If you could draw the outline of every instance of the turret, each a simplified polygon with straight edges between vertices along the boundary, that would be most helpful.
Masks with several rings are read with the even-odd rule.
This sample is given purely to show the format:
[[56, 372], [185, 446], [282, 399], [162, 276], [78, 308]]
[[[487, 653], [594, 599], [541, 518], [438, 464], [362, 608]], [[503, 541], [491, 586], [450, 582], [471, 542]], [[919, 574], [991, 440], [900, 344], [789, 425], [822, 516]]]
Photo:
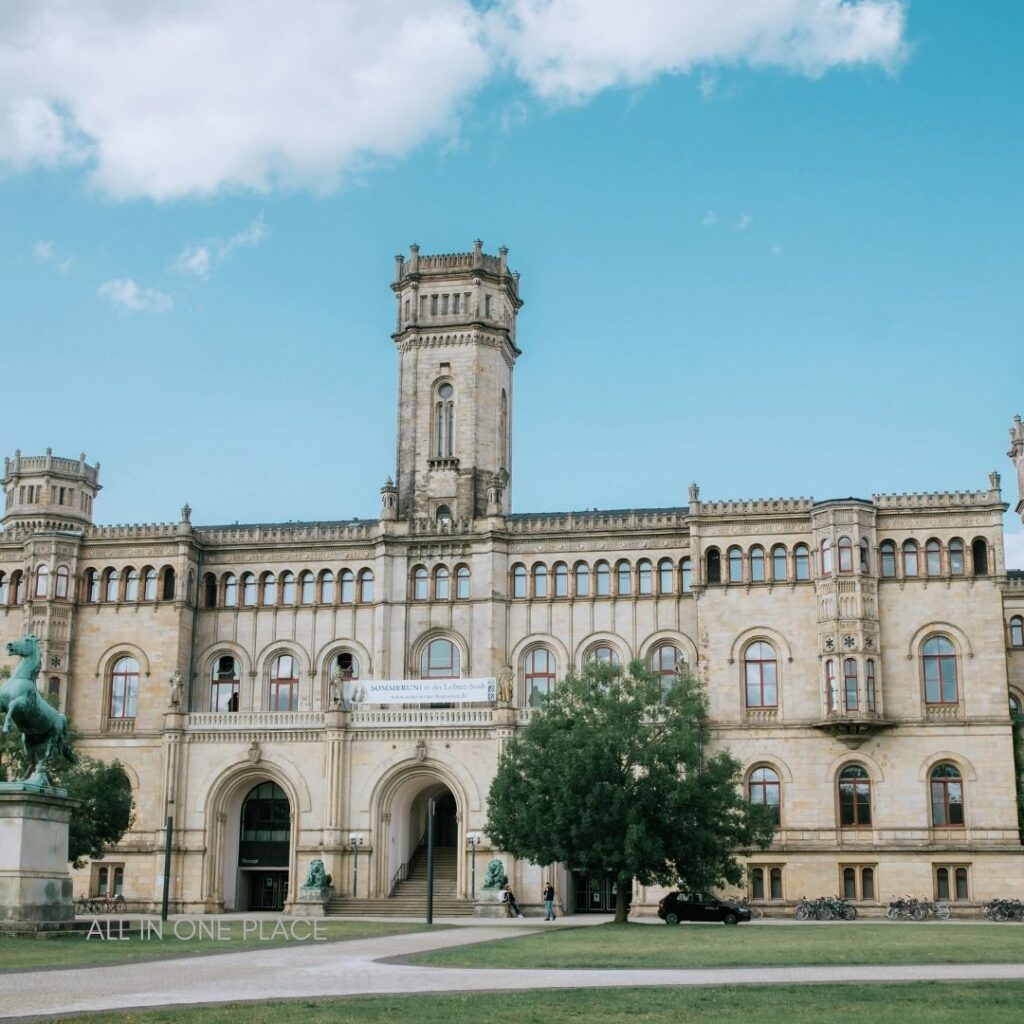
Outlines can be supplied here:
[[17, 449], [13, 459], [6, 458], [3, 485], [5, 503], [2, 524], [5, 529], [54, 530], [79, 530], [92, 524], [94, 499], [101, 488], [98, 481], [100, 465], [88, 466], [84, 452], [77, 460], [57, 457], [48, 448], [44, 456], [23, 456]]

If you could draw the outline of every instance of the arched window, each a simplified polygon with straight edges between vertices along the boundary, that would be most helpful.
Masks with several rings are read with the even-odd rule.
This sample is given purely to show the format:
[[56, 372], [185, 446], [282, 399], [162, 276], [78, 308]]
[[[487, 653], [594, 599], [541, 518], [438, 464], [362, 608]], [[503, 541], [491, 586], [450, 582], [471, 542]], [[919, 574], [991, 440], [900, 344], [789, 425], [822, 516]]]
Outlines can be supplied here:
[[293, 605], [295, 602], [296, 591], [294, 574], [290, 571], [286, 571], [281, 576], [280, 582], [281, 588], [281, 603], [285, 605]]
[[934, 827], [961, 827], [965, 825], [964, 812], [964, 797], [961, 773], [953, 764], [943, 763], [935, 767], [930, 774], [930, 790], [931, 822]]
[[926, 572], [929, 577], [936, 577], [941, 575], [941, 544], [937, 539], [933, 538], [927, 541], [925, 549], [926, 553]]
[[440, 504], [435, 511], [435, 521], [439, 524], [451, 525], [452, 517], [450, 506], [446, 504]]
[[890, 540], [886, 540], [880, 545], [881, 573], [882, 577], [887, 578], [895, 578], [897, 574], [896, 563], [896, 546], [894, 542]]
[[208, 608], [212, 608], [216, 607], [217, 601], [217, 585], [215, 576], [211, 573], [206, 573], [203, 578], [203, 599], [204, 607]]
[[728, 552], [728, 562], [729, 582], [742, 582], [743, 578], [743, 562], [741, 549], [737, 546], [732, 546]]
[[1017, 648], [1024, 647], [1024, 617], [1017, 615], [1010, 618], [1010, 646]]
[[580, 562], [575, 566], [575, 596], [580, 597], [585, 597], [589, 596], [590, 588], [590, 579], [589, 568], [586, 563]]
[[[10, 583], [9, 579], [5, 573], [0, 572], [0, 605], [7, 605], [10, 593]], [[89, 600], [87, 596], [85, 600]], [[86, 588], [86, 593], [88, 592]]]
[[553, 572], [554, 578], [554, 596], [558, 598], [568, 597], [569, 588], [569, 577], [567, 565], [563, 562], [555, 563]]
[[261, 580], [261, 604], [264, 606], [271, 606], [276, 604], [277, 598], [277, 582], [276, 575], [272, 572], [263, 573]]
[[[339, 599], [342, 604], [350, 604], [354, 602], [355, 594], [355, 580], [354, 573], [348, 569], [344, 569], [339, 574]], [[422, 576], [422, 595], [421, 597], [414, 587], [414, 598], [418, 600], [425, 600], [427, 596], [427, 576], [425, 568], [420, 567], [415, 570], [414, 578], [417, 584]]]
[[866, 663], [865, 671], [866, 673], [866, 707], [869, 712], [874, 712], [876, 709], [876, 672], [874, 659], [869, 658]]
[[67, 566], [61, 565], [56, 569], [55, 592], [55, 597], [59, 599], [67, 599], [69, 592], [69, 570]]
[[330, 570], [325, 570], [321, 572], [319, 579], [320, 587], [320, 602], [326, 605], [330, 605], [334, 603], [335, 593], [335, 578], [334, 573]]
[[845, 709], [849, 712], [855, 712], [859, 710], [858, 689], [858, 678], [857, 663], [854, 658], [846, 658], [843, 662], [843, 692]]
[[665, 642], [657, 645], [651, 652], [649, 659], [650, 670], [659, 676], [663, 699], [673, 687], [677, 679], [677, 668], [685, 664], [685, 659], [681, 651], [676, 645], [669, 642]]
[[374, 597], [374, 572], [370, 569], [366, 568], [361, 571], [358, 578], [359, 586], [359, 602], [365, 604], [373, 603]]
[[143, 570], [143, 601], [155, 601], [157, 596], [157, 574], [155, 568], [148, 566]]
[[139, 589], [139, 577], [138, 573], [134, 568], [129, 566], [124, 571], [124, 601], [137, 601]]
[[435, 568], [434, 577], [434, 596], [436, 600], [448, 600], [450, 595], [450, 572], [446, 566], [441, 565]]
[[706, 582], [709, 584], [716, 584], [721, 582], [721, 556], [719, 550], [715, 547], [708, 549], [706, 555]]
[[120, 575], [117, 569], [111, 568], [107, 568], [104, 574], [104, 601], [109, 602], [118, 602], [120, 595]]
[[421, 678], [437, 679], [458, 678], [461, 672], [460, 661], [460, 651], [452, 641], [446, 638], [438, 638], [431, 641], [424, 647], [421, 657]]
[[616, 666], [620, 665], [620, 660], [617, 651], [608, 644], [598, 644], [589, 650], [586, 660], [596, 664]]
[[853, 548], [851, 538], [845, 535], [839, 538], [838, 543], [838, 567], [840, 573], [849, 573], [853, 572]]
[[44, 564], [40, 564], [37, 568], [35, 576], [35, 598], [46, 598], [49, 594], [49, 568]]
[[306, 570], [301, 573], [299, 579], [299, 590], [300, 602], [304, 605], [309, 605], [315, 603], [316, 595], [315, 577], [311, 571]]
[[755, 546], [750, 549], [749, 557], [750, 559], [750, 578], [751, 582], [764, 582], [766, 577], [765, 572], [765, 559], [763, 547]]
[[537, 598], [546, 598], [548, 595], [548, 578], [547, 567], [542, 563], [538, 563], [533, 566], [532, 572], [533, 580], [533, 596]]
[[527, 595], [527, 571], [525, 565], [520, 563], [513, 566], [512, 573], [512, 598], [525, 598]]
[[964, 545], [960, 538], [954, 538], [950, 540], [948, 547], [950, 574], [954, 576], [963, 576], [965, 572]]
[[509, 462], [509, 441], [508, 418], [508, 402], [506, 392], [502, 389], [500, 399], [499, 440], [501, 452], [501, 468], [508, 470]]
[[776, 545], [772, 550], [772, 577], [773, 581], [778, 582], [786, 581], [788, 577], [787, 556], [786, 548], [782, 545]]
[[869, 776], [865, 769], [857, 764], [847, 764], [840, 772], [838, 779], [840, 826], [844, 828], [866, 827], [871, 825], [871, 789]]
[[866, 538], [862, 538], [859, 544], [860, 559], [859, 564], [860, 571], [863, 573], [870, 573], [869, 546]]
[[821, 549], [821, 567], [823, 576], [833, 573], [833, 551], [831, 541], [826, 539], [822, 542]]
[[638, 562], [637, 567], [637, 586], [639, 595], [651, 595], [653, 592], [653, 571], [651, 562], [645, 559]]
[[616, 591], [618, 595], [629, 595], [632, 591], [632, 573], [630, 564], [625, 561], [620, 561], [617, 565], [616, 569], [617, 573], [617, 587]]
[[810, 579], [810, 555], [808, 546], [804, 544], [797, 544], [794, 549], [794, 559], [795, 579], [798, 581], [806, 581]]
[[25, 597], [25, 575], [21, 570], [17, 570], [11, 574], [11, 590], [15, 604], [20, 605], [24, 603]]
[[113, 719], [135, 719], [136, 711], [139, 676], [139, 664], [134, 658], [126, 656], [117, 659], [112, 668], [109, 710], [109, 717]]
[[692, 560], [688, 557], [682, 559], [680, 563], [680, 589], [681, 593], [690, 593], [692, 590]]
[[256, 577], [251, 573], [246, 573], [241, 577], [242, 593], [242, 602], [244, 607], [254, 607], [257, 602], [257, 586]]
[[291, 655], [283, 654], [275, 657], [272, 661], [270, 671], [269, 710], [273, 712], [290, 712], [298, 709], [299, 667], [297, 660]]
[[237, 660], [229, 655], [218, 656], [212, 667], [211, 692], [211, 710], [215, 712], [237, 712], [239, 708], [240, 671]]
[[988, 562], [988, 548], [986, 542], [983, 538], [976, 538], [972, 543], [972, 557], [975, 576], [987, 575], [989, 571]]
[[825, 670], [825, 693], [827, 710], [828, 714], [835, 714], [839, 708], [839, 699], [838, 688], [835, 670], [835, 664], [833, 659], [827, 659], [824, 666]]
[[776, 827], [780, 824], [781, 790], [780, 778], [776, 771], [770, 767], [762, 766], [754, 769], [750, 776], [748, 786], [750, 804], [764, 806], [768, 811]]
[[658, 565], [658, 588], [660, 594], [672, 594], [674, 590], [673, 583], [673, 562], [669, 559], [662, 559]]
[[1009, 712], [1012, 719], [1021, 714], [1022, 702], [1019, 696], [1012, 691], [1009, 694]]
[[777, 657], [774, 649], [768, 642], [757, 641], [748, 645], [744, 652], [745, 699], [747, 708], [778, 707], [777, 679]]
[[[241, 841], [245, 843], [289, 843], [290, 837], [289, 831], [290, 815], [289, 801], [285, 792], [278, 784], [268, 781], [258, 785], [251, 790], [243, 802], [241, 812]], [[272, 859], [269, 863], [284, 863]]]
[[917, 577], [919, 573], [918, 564], [918, 546], [915, 540], [908, 539], [903, 543], [903, 549], [904, 577]]
[[459, 565], [456, 571], [456, 598], [462, 600], [470, 598], [470, 570], [468, 566], [464, 565]]
[[958, 704], [958, 687], [956, 653], [951, 641], [941, 636], [934, 636], [927, 639], [922, 646], [922, 656], [926, 704]]
[[556, 681], [556, 660], [554, 654], [544, 647], [536, 647], [527, 653], [524, 665], [524, 675], [526, 703], [531, 707], [539, 707], [547, 695], [551, 693]]
[[454, 449], [454, 388], [449, 382], [443, 382], [437, 388], [434, 409], [434, 457], [441, 459], [453, 458]]
[[609, 596], [610, 592], [610, 568], [607, 562], [599, 561], [595, 567], [596, 592], [597, 596]]
[[360, 676], [360, 669], [358, 660], [351, 652], [343, 651], [336, 655], [333, 660], [332, 675], [335, 670], [341, 673], [344, 680], [357, 680]]
[[162, 579], [163, 583], [162, 590], [162, 600], [173, 600], [175, 596], [176, 582], [176, 577], [175, 570], [169, 566], [165, 566], [162, 572]]

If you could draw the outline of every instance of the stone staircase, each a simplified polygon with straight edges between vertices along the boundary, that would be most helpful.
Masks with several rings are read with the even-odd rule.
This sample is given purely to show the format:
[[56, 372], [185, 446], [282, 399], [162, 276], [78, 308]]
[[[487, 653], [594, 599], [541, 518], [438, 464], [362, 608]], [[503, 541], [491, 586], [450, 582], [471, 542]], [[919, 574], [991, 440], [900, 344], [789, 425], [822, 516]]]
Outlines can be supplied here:
[[[412, 858], [406, 879], [398, 884], [393, 896], [382, 898], [357, 898], [334, 896], [325, 909], [328, 916], [351, 917], [376, 916], [403, 917], [425, 917], [427, 904], [427, 864], [426, 851], [421, 847]], [[474, 914], [474, 903], [458, 897], [456, 889], [457, 869], [457, 850], [453, 847], [436, 847], [434, 853], [434, 889], [433, 912], [435, 917], [470, 916]]]

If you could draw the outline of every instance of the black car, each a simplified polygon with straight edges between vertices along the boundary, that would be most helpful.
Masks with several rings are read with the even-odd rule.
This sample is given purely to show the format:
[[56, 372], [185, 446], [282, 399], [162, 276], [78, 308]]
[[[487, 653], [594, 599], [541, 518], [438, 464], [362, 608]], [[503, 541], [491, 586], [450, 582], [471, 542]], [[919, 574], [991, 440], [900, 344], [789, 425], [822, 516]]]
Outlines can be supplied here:
[[728, 925], [734, 925], [741, 921], [751, 921], [750, 910], [737, 904], [720, 900], [708, 894], [673, 891], [668, 894], [658, 903], [658, 916], [668, 924], [674, 925], [684, 921], [703, 922], [721, 922]]

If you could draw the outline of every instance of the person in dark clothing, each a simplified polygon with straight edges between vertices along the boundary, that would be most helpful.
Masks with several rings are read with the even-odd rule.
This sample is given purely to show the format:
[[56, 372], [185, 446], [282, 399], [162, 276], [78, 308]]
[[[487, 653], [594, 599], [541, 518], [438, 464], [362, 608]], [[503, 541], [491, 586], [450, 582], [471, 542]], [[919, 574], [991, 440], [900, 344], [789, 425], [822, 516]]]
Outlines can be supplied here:
[[514, 893], [507, 884], [502, 895], [502, 902], [505, 904], [507, 916], [520, 918], [524, 917], [515, 899]]
[[554, 910], [554, 898], [555, 894], [554, 889], [550, 882], [546, 881], [543, 887], [542, 896], [545, 912], [545, 921], [554, 921], [556, 917]]

